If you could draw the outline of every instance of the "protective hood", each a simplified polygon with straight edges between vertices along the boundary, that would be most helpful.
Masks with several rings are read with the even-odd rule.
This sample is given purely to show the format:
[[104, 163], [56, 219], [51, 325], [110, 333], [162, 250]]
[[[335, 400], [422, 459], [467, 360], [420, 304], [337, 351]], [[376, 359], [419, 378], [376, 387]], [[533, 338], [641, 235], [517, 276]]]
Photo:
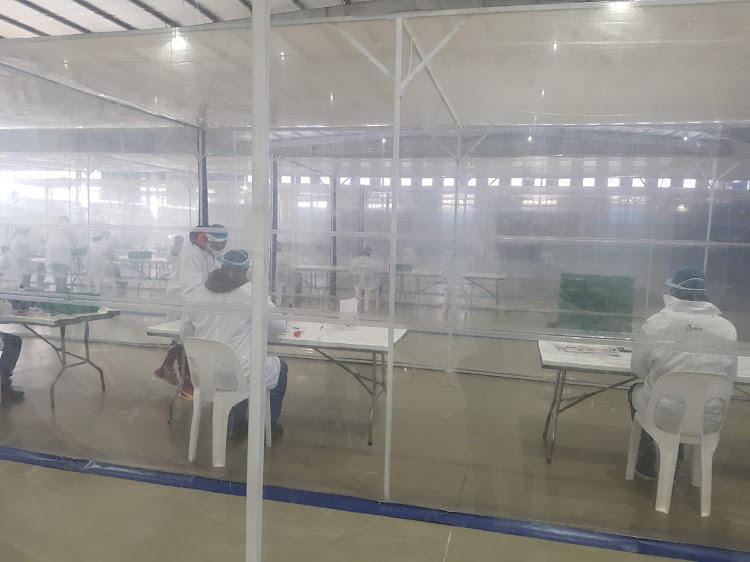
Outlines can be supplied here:
[[247, 270], [236, 267], [223, 267], [210, 273], [205, 284], [206, 289], [214, 293], [228, 293], [240, 287], [249, 282], [247, 275]]
[[678, 312], [697, 314], [713, 314], [722, 315], [720, 309], [711, 303], [706, 301], [692, 301], [684, 300], [665, 294], [663, 297], [665, 307]]

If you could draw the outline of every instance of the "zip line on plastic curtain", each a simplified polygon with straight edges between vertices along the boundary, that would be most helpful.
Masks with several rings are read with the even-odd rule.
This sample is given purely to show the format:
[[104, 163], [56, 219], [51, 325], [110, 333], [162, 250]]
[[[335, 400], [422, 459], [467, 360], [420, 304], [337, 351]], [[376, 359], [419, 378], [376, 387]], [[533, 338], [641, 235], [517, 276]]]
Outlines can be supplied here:
[[248, 425], [245, 557], [246, 562], [260, 562], [262, 554], [262, 503], [264, 454], [265, 384], [263, 374], [263, 366], [266, 353], [266, 301], [269, 281], [266, 272], [267, 264], [267, 249], [270, 243], [269, 152], [269, 67], [268, 46], [270, 39], [270, 9], [267, 0], [255, 0], [252, 22], [252, 171], [253, 187], [251, 200], [252, 238], [252, 304], [251, 327], [253, 335], [251, 346], [251, 369], [249, 407]]

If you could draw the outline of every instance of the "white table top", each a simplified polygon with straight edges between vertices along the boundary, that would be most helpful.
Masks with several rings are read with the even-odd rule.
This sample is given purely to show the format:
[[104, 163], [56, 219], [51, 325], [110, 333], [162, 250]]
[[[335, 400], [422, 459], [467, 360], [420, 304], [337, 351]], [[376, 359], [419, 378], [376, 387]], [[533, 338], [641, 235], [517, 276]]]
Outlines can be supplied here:
[[142, 262], [161, 263], [165, 263], [165, 264], [169, 262], [168, 258], [162, 257], [140, 258], [132, 258], [125, 256], [121, 257], [118, 257], [111, 261], [120, 262]]
[[[630, 369], [632, 342], [623, 343], [622, 350], [619, 346], [583, 343], [579, 344], [563, 342], [545, 341], [539, 340], [538, 345], [543, 368], [565, 369], [581, 371], [604, 373], [631, 374]], [[750, 357], [738, 357], [738, 379], [744, 382], [750, 382]]]
[[[335, 266], [331, 265], [296, 264], [291, 266], [294, 270], [301, 271], [339, 271], [348, 272], [350, 268], [346, 266], [339, 265]], [[445, 272], [434, 270], [423, 270], [416, 269], [409, 271], [396, 271], [396, 275], [428, 277], [448, 277]], [[477, 279], [498, 280], [507, 279], [507, 274], [496, 273], [468, 272], [461, 275], [465, 278]], [[388, 270], [383, 268], [383, 273], [387, 274]]]
[[[410, 271], [396, 271], [396, 275], [427, 277], [448, 277], [448, 274], [444, 272], [433, 270], [423, 270], [415, 269]], [[464, 278], [477, 279], [500, 280], [507, 279], [507, 274], [497, 273], [468, 272], [461, 275]]]
[[297, 264], [290, 267], [296, 271], [328, 271], [345, 272], [350, 271], [348, 267], [341, 265], [334, 266], [332, 265], [301, 264]]
[[[299, 347], [314, 347], [355, 351], [388, 352], [388, 329], [383, 327], [358, 326], [354, 329], [349, 329], [337, 324], [329, 324], [314, 322], [293, 322], [289, 321], [287, 330], [274, 339], [269, 340], [269, 344]], [[179, 336], [179, 321], [174, 321], [147, 328], [147, 335], [154, 336], [175, 337]], [[407, 332], [403, 329], [394, 329], [394, 345], [398, 343]], [[298, 330], [302, 332], [299, 337], [294, 337], [294, 332]]]
[[120, 314], [119, 310], [104, 308], [100, 308], [98, 312], [75, 314], [58, 314], [54, 315], [46, 314], [40, 311], [33, 311], [28, 314], [8, 313], [4, 314], [0, 314], [0, 324], [20, 324], [51, 327], [58, 327], [64, 325], [69, 325], [92, 321], [112, 318]]

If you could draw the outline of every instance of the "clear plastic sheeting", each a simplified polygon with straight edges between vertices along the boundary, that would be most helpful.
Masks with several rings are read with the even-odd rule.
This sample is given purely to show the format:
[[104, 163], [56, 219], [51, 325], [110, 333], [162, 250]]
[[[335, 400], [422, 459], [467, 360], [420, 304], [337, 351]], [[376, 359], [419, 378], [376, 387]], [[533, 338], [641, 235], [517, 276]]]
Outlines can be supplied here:
[[[290, 23], [271, 27], [268, 223], [266, 255], [247, 264], [224, 259], [229, 250], [253, 251], [253, 213], [264, 199], [253, 184], [250, 28], [238, 25], [4, 44], [0, 72], [0, 236], [4, 332], [25, 335], [12, 386], [26, 391], [25, 398], [1, 411], [0, 445], [43, 453], [192, 476], [244, 481], [248, 446], [241, 406], [231, 417], [224, 467], [214, 466], [210, 407], [203, 409], [194, 461], [188, 460], [193, 404], [182, 343], [191, 313], [214, 318], [222, 328], [261, 318], [269, 323], [268, 355], [285, 361], [288, 382], [271, 448], [265, 447], [265, 484], [464, 513], [545, 522], [621, 534], [747, 550], [748, 490], [740, 477], [750, 460], [744, 429], [750, 414], [743, 384], [750, 378], [748, 309], [750, 176], [745, 95], [750, 85], [741, 69], [750, 45], [743, 28], [750, 2], [705, 5], [593, 4], [377, 19]], [[736, 397], [730, 404], [713, 465], [713, 508], [711, 518], [701, 520], [687, 460], [679, 466], [669, 516], [654, 512], [655, 485], [624, 480], [630, 426], [630, 357], [645, 321], [664, 306], [665, 280], [683, 265], [706, 270], [708, 298], [736, 328], [737, 341], [697, 335], [651, 339], [657, 349], [741, 357]], [[261, 266], [269, 273], [266, 310], [252, 309], [245, 276]], [[54, 386], [63, 336], [70, 363], [88, 359], [104, 372], [88, 364], [64, 370]], [[118, 314], [93, 318], [101, 306]]]

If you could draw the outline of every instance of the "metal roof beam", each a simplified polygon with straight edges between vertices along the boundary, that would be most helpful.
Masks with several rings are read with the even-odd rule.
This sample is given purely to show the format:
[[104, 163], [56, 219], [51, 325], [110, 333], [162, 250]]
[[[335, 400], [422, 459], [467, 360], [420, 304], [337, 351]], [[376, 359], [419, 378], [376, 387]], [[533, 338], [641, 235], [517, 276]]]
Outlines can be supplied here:
[[252, 3], [250, 0], [237, 0], [237, 1], [249, 10], [252, 15], [253, 8]]
[[209, 19], [214, 23], [222, 21], [220, 17], [207, 8], [201, 5], [200, 0], [187, 0], [187, 4], [191, 6], [204, 16]]
[[93, 13], [123, 28], [123, 29], [131, 31], [136, 29], [135, 27], [125, 22], [92, 4], [91, 4], [85, 0], [71, 0], [75, 3], [83, 7]]
[[81, 33], [90, 33], [90, 30], [68, 19], [41, 6], [40, 6], [29, 0], [15, 0], [19, 3], [69, 27]]
[[152, 6], [141, 0], [127, 0], [132, 4], [138, 7], [149, 14], [158, 19], [170, 27], [180, 27], [179, 22], [170, 18], [161, 12], [157, 10]]
[[147, 109], [129, 101], [123, 100], [102, 92], [88, 88], [82, 85], [61, 77], [53, 76], [48, 76], [31, 71], [7, 61], [2, 61], [0, 64], [0, 69], [5, 69], [77, 92], [81, 94], [101, 101], [105, 101], [115, 105], [147, 115], [153, 118], [192, 128], [198, 128], [196, 124], [185, 121], [171, 116], [165, 113]]
[[20, 29], [36, 35], [46, 37], [50, 35], [41, 31], [0, 13], [0, 20], [1, 20]]

